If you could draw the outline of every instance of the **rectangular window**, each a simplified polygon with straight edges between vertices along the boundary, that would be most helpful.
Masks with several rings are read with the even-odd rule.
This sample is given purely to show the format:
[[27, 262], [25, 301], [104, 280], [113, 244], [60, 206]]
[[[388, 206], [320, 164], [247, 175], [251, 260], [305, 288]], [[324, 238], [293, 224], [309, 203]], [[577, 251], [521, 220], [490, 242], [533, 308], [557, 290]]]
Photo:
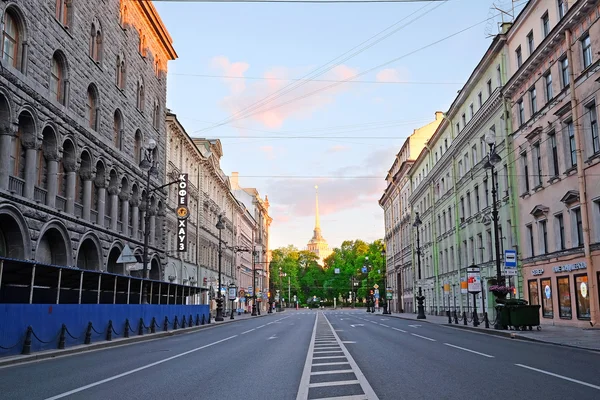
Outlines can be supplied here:
[[491, 96], [492, 90], [492, 83], [491, 79], [487, 81], [487, 85], [488, 97]]
[[533, 29], [527, 36], [527, 40], [529, 55], [530, 55], [534, 52], [535, 48], [534, 42], [534, 38]]
[[508, 164], [504, 164], [503, 168], [504, 176], [504, 182], [505, 196], [508, 196], [509, 192], [509, 177]]
[[534, 257], [535, 255], [534, 242], [533, 228], [531, 224], [526, 226], [527, 234], [528, 245], [529, 255], [530, 257]]
[[550, 25], [548, 12], [547, 12], [542, 16], [541, 21], [542, 19], [542, 33], [544, 38], [549, 34], [550, 30]]
[[472, 214], [471, 200], [471, 196], [470, 192], [468, 192], [466, 193], [467, 201], [467, 215], [469, 218]]
[[478, 261], [481, 263], [483, 263], [484, 259], [484, 249], [482, 233], [477, 235], [478, 255]]
[[589, 118], [589, 123], [592, 140], [593, 149], [593, 153], [596, 154], [600, 152], [600, 142], [598, 130], [597, 112], [595, 103], [591, 104], [586, 107]]
[[558, 12], [559, 18], [563, 18], [566, 14], [567, 12], [567, 5], [565, 1], [566, 0], [557, 0], [558, 8]]
[[459, 178], [463, 178], [462, 177], [464, 174], [462, 160], [459, 160], [458, 163], [458, 172]]
[[558, 239], [557, 244], [558, 250], [564, 250], [566, 246], [565, 245], [564, 219], [562, 214], [556, 214], [555, 217], [555, 225], [558, 232], [557, 239]]
[[519, 125], [523, 125], [525, 121], [525, 113], [524, 106], [522, 98], [521, 100], [519, 100], [517, 104], [518, 110], [518, 119]]
[[465, 216], [465, 206], [464, 197], [461, 197], [460, 200], [460, 216], [461, 220], [464, 220]]
[[582, 221], [581, 210], [579, 207], [572, 209], [572, 222], [574, 226], [573, 239], [575, 247], [583, 246], [583, 232]]
[[531, 115], [534, 115], [537, 111], [537, 100], [536, 89], [537, 88], [533, 87], [529, 90], [530, 101], [531, 113]]
[[559, 314], [560, 318], [572, 319], [572, 310], [570, 289], [569, 276], [563, 276], [561, 277], [557, 277], [557, 281], [559, 302]]
[[515, 52], [517, 68], [520, 68], [522, 64], [522, 53], [521, 46], [519, 46], [516, 50]]
[[493, 259], [493, 251], [494, 247], [492, 245], [492, 235], [491, 230], [487, 230], [486, 237], [486, 246], [488, 253], [488, 261], [492, 261]]
[[529, 280], [528, 283], [529, 305], [539, 305], [539, 291], [537, 278], [533, 280]]
[[460, 123], [457, 123], [456, 126], [456, 131], [459, 132], [460, 132]]
[[467, 114], [463, 113], [461, 118], [462, 120], [463, 127], [464, 126], [466, 126], [466, 115]]
[[472, 102], [469, 106], [470, 114], [470, 119], [472, 119], [474, 115], [474, 106]]
[[551, 132], [547, 135], [549, 136], [551, 152], [551, 165], [553, 176], [558, 176], [559, 174], [558, 153], [557, 149], [556, 136], [554, 132]]
[[571, 167], [575, 167], [577, 164], [577, 151], [574, 132], [574, 128], [573, 121], [568, 121], [566, 124], [566, 128], [569, 140], [569, 145], [570, 157]]
[[545, 318], [553, 318], [553, 310], [552, 287], [551, 278], [545, 278], [540, 280], [540, 284], [542, 292], [542, 316]]
[[546, 93], [546, 99], [548, 103], [553, 97], [552, 78], [552, 77], [551, 73], [549, 73], [544, 76], [544, 80]]
[[523, 169], [523, 184], [524, 182], [523, 192], [524, 194], [529, 192], [530, 188], [529, 183], [529, 175], [527, 158], [527, 154], [528, 153], [524, 152], [521, 155], [521, 162]]
[[481, 108], [483, 103], [482, 98], [482, 94], [480, 91], [478, 94], [478, 104], [479, 108]]
[[479, 188], [476, 184], [476, 186], [474, 186], [474, 190], [476, 202], [476, 212], [480, 212], [480, 199], [479, 192]]
[[568, 58], [563, 58], [560, 62], [560, 68], [562, 83], [563, 87], [565, 87], [569, 85], [569, 65]]
[[586, 34], [584, 38], [581, 39], [581, 43], [583, 56], [583, 65], [584, 69], [588, 67], [592, 64], [593, 59], [591, 45], [591, 40], [589, 34]]
[[473, 165], [476, 165], [478, 161], [477, 158], [477, 146], [475, 145], [473, 145], [472, 150], [472, 155]]
[[536, 186], [542, 186], [542, 165], [541, 161], [540, 142], [538, 142], [533, 145], [533, 156], [535, 164], [535, 172]]
[[586, 274], [581, 275], [575, 275], [574, 278], [575, 286], [576, 302], [576, 306], [577, 318], [583, 320], [590, 320], [591, 315], [590, 310], [590, 305], [588, 285], [588, 278]]
[[543, 221], [539, 221], [538, 226], [539, 233], [540, 237], [540, 243], [541, 247], [540, 252], [542, 254], [546, 254], [548, 251], [547, 241], [548, 237], [547, 226], [547, 222], [548, 221], [544, 220]]
[[490, 205], [489, 200], [488, 180], [486, 179], [483, 180], [484, 191], [485, 201], [486, 207], [488, 207]]
[[501, 67], [502, 66], [498, 65], [496, 71], [497, 81], [497, 85], [498, 87], [502, 87], [502, 80]]

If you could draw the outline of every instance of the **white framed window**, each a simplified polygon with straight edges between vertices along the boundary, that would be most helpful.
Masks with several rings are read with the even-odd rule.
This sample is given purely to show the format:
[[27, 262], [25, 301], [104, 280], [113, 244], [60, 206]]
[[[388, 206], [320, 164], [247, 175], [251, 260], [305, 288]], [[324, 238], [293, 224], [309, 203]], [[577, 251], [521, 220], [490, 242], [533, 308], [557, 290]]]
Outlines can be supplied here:
[[552, 76], [550, 72], [548, 72], [544, 77], [545, 91], [546, 97], [546, 101], [549, 102], [553, 97]]
[[529, 91], [530, 103], [531, 115], [534, 115], [537, 111], [537, 98], [536, 89], [534, 85]]
[[529, 55], [530, 55], [534, 52], [535, 48], [534, 39], [534, 34], [532, 29], [527, 36], [527, 40]]
[[562, 84], [563, 88], [569, 85], [570, 80], [569, 73], [569, 63], [568, 58], [564, 57], [566, 58], [561, 59], [559, 63], [559, 65], [561, 76]]
[[522, 57], [522, 50], [520, 45], [515, 51], [515, 55], [517, 68], [519, 68], [521, 67], [523, 62]]
[[535, 256], [534, 239], [533, 227], [532, 224], [528, 224], [530, 225], [526, 225], [526, 230], [527, 234], [526, 238], [527, 242], [527, 254], [530, 258]]
[[546, 254], [548, 251], [548, 238], [547, 221], [546, 219], [538, 221], [539, 248], [539, 253], [542, 254]]
[[588, 32], [581, 40], [582, 51], [583, 59], [583, 65], [584, 69], [588, 67], [592, 64], [593, 60], [593, 57], [591, 45], [591, 40]]
[[571, 247], [576, 247], [583, 246], [583, 234], [582, 219], [581, 210], [579, 206], [570, 209], [571, 219], [571, 226], [572, 240], [573, 246]]
[[549, 34], [550, 30], [550, 24], [548, 12], [547, 12], [541, 17], [542, 27], [542, 34], [544, 38]]

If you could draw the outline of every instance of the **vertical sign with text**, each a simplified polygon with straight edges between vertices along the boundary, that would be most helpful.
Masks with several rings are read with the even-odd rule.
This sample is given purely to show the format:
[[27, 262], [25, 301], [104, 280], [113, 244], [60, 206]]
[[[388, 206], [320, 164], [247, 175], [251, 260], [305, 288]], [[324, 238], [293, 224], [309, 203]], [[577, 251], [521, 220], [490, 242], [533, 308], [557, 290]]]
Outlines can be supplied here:
[[177, 237], [177, 252], [187, 252], [187, 219], [189, 215], [188, 204], [188, 174], [179, 174], [177, 182], [177, 195], [178, 193], [176, 211], [178, 220]]

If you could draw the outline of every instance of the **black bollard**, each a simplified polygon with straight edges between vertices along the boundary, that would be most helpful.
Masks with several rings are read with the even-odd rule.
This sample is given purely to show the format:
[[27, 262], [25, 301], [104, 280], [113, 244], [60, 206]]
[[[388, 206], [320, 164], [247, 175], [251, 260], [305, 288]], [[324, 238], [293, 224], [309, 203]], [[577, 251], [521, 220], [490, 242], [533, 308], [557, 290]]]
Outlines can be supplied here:
[[143, 318], [140, 318], [139, 321], [138, 331], [138, 335], [140, 335], [140, 336], [144, 334], [144, 325]]
[[150, 331], [150, 333], [155, 333], [156, 331], [155, 326], [156, 328], [157, 323], [156, 322], [156, 318], [154, 317], [152, 317]]
[[58, 349], [63, 349], [65, 348], [66, 330], [66, 325], [63, 323], [61, 327], [61, 332], [59, 338]]
[[174, 325], [173, 329], [176, 330], [178, 327], [178, 319], [176, 315], [174, 321]]
[[168, 319], [166, 315], [164, 321], [163, 325], [163, 329], [164, 331], [168, 331]]
[[190, 313], [188, 326], [191, 327], [193, 326], [193, 319], [191, 314]]
[[128, 319], [127, 318], [125, 322], [124, 333], [124, 338], [129, 338], [130, 324]]
[[28, 326], [26, 333], [26, 335], [23, 346], [22, 353], [23, 355], [27, 355], [31, 353], [32, 332], [32, 327]]
[[211, 320], [211, 313], [209, 313], [208, 316], [207, 320], [207, 324], [210, 324]]
[[91, 320], [88, 324], [86, 331], [85, 336], [84, 344], [91, 344], [92, 327], [92, 323]]
[[205, 323], [205, 314], [202, 314], [201, 323], [201, 325], [204, 325]]
[[186, 328], [186, 319], [184, 315], [182, 318], [182, 322], [181, 326], [182, 330], [184, 328]]
[[453, 315], [454, 319], [454, 323], [457, 324], [458, 324], [458, 316], [456, 310], [454, 310]]
[[463, 312], [463, 322], [465, 326], [468, 325], [466, 312], [464, 310]]
[[485, 328], [489, 328], [490, 327], [489, 323], [488, 316], [487, 312], [484, 312], [484, 318]]
[[452, 323], [451, 313], [450, 310], [447, 310], [446, 313], [447, 313], [448, 321], [449, 324], [453, 324]]
[[107, 341], [111, 341], [112, 339], [112, 331], [113, 325], [112, 320], [109, 320], [108, 326], [107, 328], [106, 339]]
[[200, 324], [200, 318], [198, 313], [196, 316], [196, 326], [199, 326]]

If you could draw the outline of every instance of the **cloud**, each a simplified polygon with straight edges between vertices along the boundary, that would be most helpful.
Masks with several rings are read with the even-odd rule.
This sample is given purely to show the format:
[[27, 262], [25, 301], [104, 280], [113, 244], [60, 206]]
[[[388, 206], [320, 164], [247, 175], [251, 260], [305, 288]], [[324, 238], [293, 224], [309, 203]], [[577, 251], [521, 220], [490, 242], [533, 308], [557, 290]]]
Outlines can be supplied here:
[[379, 82], [400, 82], [408, 77], [407, 71], [403, 69], [402, 70], [393, 68], [387, 68], [380, 71], [376, 74], [376, 80]]
[[[259, 80], [248, 83], [245, 79], [227, 80], [232, 92], [220, 101], [221, 106], [233, 116], [240, 118], [244, 116], [256, 121], [268, 128], [273, 129], [280, 128], [288, 119], [307, 119], [317, 111], [335, 102], [336, 96], [349, 90], [351, 86], [346, 84], [341, 84], [330, 87], [333, 83], [320, 81], [296, 82], [288, 80], [299, 76], [303, 76], [312, 70], [308, 68], [273, 67], [263, 73], [264, 80]], [[212, 65], [224, 74], [238, 76], [242, 76], [249, 66], [246, 62], [230, 62], [225, 56], [213, 57]], [[344, 65], [340, 65], [317, 78], [321, 80], [332, 80], [341, 81], [351, 78], [359, 72], [355, 69]], [[284, 88], [290, 85], [295, 89]]]
[[259, 147], [259, 151], [260, 151], [265, 154], [268, 159], [273, 159], [275, 158], [274, 147], [269, 145], [270, 146], [263, 146]]
[[335, 145], [326, 150], [329, 153], [335, 153], [342, 152], [350, 150], [350, 146], [340, 145]]

